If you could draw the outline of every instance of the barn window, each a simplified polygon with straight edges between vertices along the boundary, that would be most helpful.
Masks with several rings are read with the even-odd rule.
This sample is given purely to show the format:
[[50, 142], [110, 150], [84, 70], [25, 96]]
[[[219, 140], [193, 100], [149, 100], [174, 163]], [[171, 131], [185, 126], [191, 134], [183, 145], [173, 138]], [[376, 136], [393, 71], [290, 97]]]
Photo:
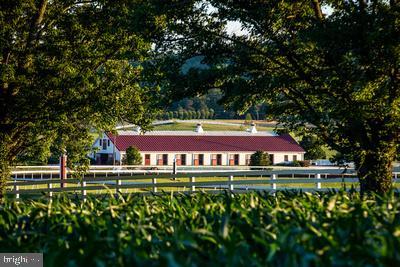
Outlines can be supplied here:
[[103, 145], [102, 143], [103, 150], [106, 150], [107, 148], [107, 139], [103, 139]]
[[151, 154], [145, 154], [145, 165], [150, 165], [151, 164], [150, 155]]
[[181, 154], [181, 165], [186, 165], [186, 154]]
[[162, 157], [162, 162], [163, 164], [161, 165], [168, 165], [168, 154], [163, 154]]
[[212, 154], [211, 157], [211, 165], [214, 166], [218, 165], [222, 165], [222, 155], [220, 154]]
[[204, 154], [199, 154], [199, 165], [204, 165]]
[[180, 165], [186, 165], [186, 154], [179, 154], [175, 155], [176, 160], [176, 164], [179, 166]]
[[229, 157], [229, 165], [239, 165], [239, 154], [230, 154]]

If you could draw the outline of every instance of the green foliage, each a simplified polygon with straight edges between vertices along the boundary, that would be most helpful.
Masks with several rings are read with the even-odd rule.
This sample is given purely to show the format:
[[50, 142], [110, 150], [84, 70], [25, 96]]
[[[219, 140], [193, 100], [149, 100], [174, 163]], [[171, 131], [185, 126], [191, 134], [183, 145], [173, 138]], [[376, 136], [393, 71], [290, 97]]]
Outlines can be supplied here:
[[246, 124], [250, 124], [253, 119], [250, 113], [247, 113], [245, 117], [245, 122]]
[[250, 165], [253, 166], [267, 166], [271, 165], [271, 160], [270, 162], [269, 154], [263, 151], [256, 151], [255, 153], [251, 155], [250, 160]]
[[155, 109], [153, 97], [157, 92], [157, 88], [149, 88], [140, 82], [142, 67], [139, 63], [146, 59], [153, 40], [158, 37], [165, 26], [165, 6], [158, 3], [129, 0], [113, 1], [72, 1], [68, 0], [52, 1], [14, 0], [0, 2], [0, 102], [0, 136], [1, 174], [5, 173], [8, 165], [18, 163], [18, 160], [39, 160], [44, 162], [52, 154], [59, 156], [63, 150], [67, 151], [70, 165], [77, 162], [81, 167], [88, 162], [86, 156], [93, 142], [90, 133], [91, 129], [111, 130], [119, 122], [130, 122], [146, 127], [152, 119], [151, 112]]
[[[391, 180], [390, 166], [395, 157], [397, 145], [400, 141], [400, 78], [399, 74], [400, 50], [400, 1], [318, 1], [293, 0], [273, 1], [264, 0], [244, 1], [220, 0], [199, 1], [170, 31], [184, 37], [161, 45], [165, 56], [165, 49], [173, 48], [160, 64], [169, 86], [165, 90], [166, 94], [178, 98], [207, 93], [210, 88], [217, 88], [223, 92], [222, 102], [243, 112], [256, 104], [267, 103], [269, 117], [281, 122], [292, 131], [308, 134], [315, 134], [333, 149], [352, 156], [356, 164], [363, 189], [384, 193], [390, 188]], [[191, 68], [182, 72], [182, 66], [189, 58], [200, 55], [204, 66]], [[240, 22], [246, 35], [228, 33], [226, 25], [230, 20]], [[330, 15], [324, 15], [320, 5], [330, 6]], [[212, 12], [207, 8], [208, 4], [213, 6]]]
[[[171, 111], [183, 109], [189, 112], [193, 111], [198, 113], [204, 110], [214, 109], [216, 118], [221, 119], [247, 119], [244, 115], [236, 111], [231, 107], [224, 105], [220, 102], [223, 96], [222, 92], [219, 90], [210, 90], [210, 91], [201, 96], [197, 96], [190, 98], [185, 98], [181, 100], [176, 101], [172, 103], [168, 106], [168, 110]], [[248, 113], [254, 118], [261, 118], [265, 117], [266, 105], [264, 103], [259, 106], [253, 106], [249, 109]], [[207, 117], [202, 115], [197, 114], [197, 120], [198, 119], [207, 119]], [[196, 117], [192, 118], [196, 119]]]
[[312, 135], [308, 135], [303, 137], [299, 144], [306, 151], [305, 155], [305, 159], [309, 160], [324, 159], [326, 158], [326, 154], [322, 147], [324, 145], [323, 144], [316, 136]]
[[311, 165], [309, 160], [300, 161], [296, 160], [289, 162], [275, 164], [278, 166], [284, 166], [301, 167], [309, 167]]
[[167, 195], [146, 197], [136, 195], [118, 199], [94, 197], [85, 202], [65, 198], [55, 199], [49, 204], [46, 200], [24, 202], [6, 201], [0, 210], [0, 251], [5, 252], [44, 252], [44, 266], [243, 266], [250, 264], [254, 266], [398, 266], [400, 262], [400, 220], [400, 202], [398, 196], [363, 199], [357, 194], [331, 194], [277, 193], [276, 197], [266, 194], [238, 194], [233, 197], [229, 194], [203, 194], [171, 196]]
[[350, 157], [339, 152], [336, 153], [336, 154], [329, 159], [332, 163], [334, 163], [338, 165], [343, 165], [352, 161]]
[[131, 146], [126, 149], [126, 155], [124, 160], [124, 164], [129, 165], [141, 165], [142, 163], [142, 157], [139, 151], [136, 147]]

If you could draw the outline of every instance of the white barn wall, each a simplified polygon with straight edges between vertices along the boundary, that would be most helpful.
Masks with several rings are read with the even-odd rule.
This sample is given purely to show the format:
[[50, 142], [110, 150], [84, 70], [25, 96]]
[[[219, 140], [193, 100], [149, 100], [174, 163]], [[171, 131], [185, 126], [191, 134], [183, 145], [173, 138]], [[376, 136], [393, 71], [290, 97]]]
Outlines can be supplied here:
[[[109, 138], [106, 134], [103, 133], [100, 137], [96, 139], [93, 145], [94, 148], [97, 149], [97, 154], [109, 154], [113, 155], [114, 151], [115, 153], [115, 156], [117, 161], [120, 161], [121, 159], [121, 154], [119, 150], [115, 147], [115, 152], [114, 150], [114, 143]], [[107, 145], [106, 149], [103, 149], [103, 145], [100, 146], [100, 139], [105, 140], [107, 140]], [[110, 140], [110, 145], [108, 145], [108, 140]], [[94, 157], [95, 159], [95, 154]]]
[[[222, 166], [229, 166], [229, 154], [239, 154], [239, 165], [246, 165], [246, 155], [251, 155], [255, 152], [211, 152], [207, 153], [203, 151], [193, 151], [189, 152], [185, 151], [179, 152], [170, 152], [162, 151], [156, 152], [152, 151], [150, 152], [143, 151], [139, 151], [142, 156], [142, 165], [145, 165], [145, 154], [150, 154], [150, 165], [157, 165], [157, 154], [168, 154], [168, 165], [173, 165], [173, 159], [176, 154], [186, 154], [187, 156], [186, 161], [188, 165], [194, 165], [194, 154], [204, 154], [204, 166], [211, 165], [211, 154], [222, 154]], [[107, 135], [103, 133], [100, 139], [106, 140], [110, 140], [110, 146], [107, 142], [107, 148], [103, 149], [99, 142], [100, 138], [97, 138], [93, 146], [98, 149], [96, 153], [113, 155], [115, 153], [116, 161], [120, 163], [125, 154], [125, 150], [120, 152], [115, 146], [115, 151], [114, 150], [114, 145]], [[288, 154], [288, 162], [293, 161], [293, 156], [296, 155], [298, 160], [304, 160], [304, 153], [282, 152], [267, 152], [274, 155], [274, 164], [284, 163], [284, 156]]]
[[[211, 165], [211, 154], [222, 154], [222, 166], [229, 166], [229, 154], [239, 154], [239, 165], [246, 165], [246, 155], [250, 155], [255, 152], [218, 152], [206, 153], [203, 151], [198, 151], [187, 153], [189, 152], [167, 152], [163, 151], [155, 152], [153, 151], [149, 152], [141, 151], [140, 153], [142, 156], [142, 164], [145, 165], [145, 154], [150, 154], [150, 165], [157, 165], [157, 154], [168, 154], [168, 165], [172, 165], [175, 155], [180, 154], [186, 154], [186, 161], [187, 165], [194, 165], [194, 154], [204, 154], [204, 166]], [[304, 153], [272, 152], [268, 152], [274, 155], [274, 164], [284, 163], [284, 156], [288, 154], [288, 160], [293, 162], [293, 156], [296, 155], [298, 160], [304, 160]]]

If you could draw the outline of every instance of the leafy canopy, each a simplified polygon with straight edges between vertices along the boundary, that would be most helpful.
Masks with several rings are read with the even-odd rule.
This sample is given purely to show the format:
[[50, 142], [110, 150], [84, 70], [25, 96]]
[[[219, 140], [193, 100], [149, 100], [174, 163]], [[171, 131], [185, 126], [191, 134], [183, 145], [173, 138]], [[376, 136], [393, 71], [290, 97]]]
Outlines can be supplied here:
[[326, 158], [326, 154], [324, 150], [323, 149], [323, 144], [316, 136], [310, 135], [308, 136], [304, 136], [300, 142], [300, 145], [306, 152], [304, 156], [305, 160], [322, 159]]
[[[391, 163], [394, 159], [400, 136], [400, 2], [396, 1], [299, 0], [295, 1], [245, 0], [210, 0], [199, 2], [187, 16], [171, 26], [171, 34], [159, 50], [170, 52], [159, 67], [165, 75], [159, 81], [165, 80], [168, 86], [165, 91], [166, 96], [179, 97], [204, 93], [211, 88], [220, 88], [224, 93], [223, 102], [242, 110], [259, 103], [267, 103], [270, 117], [278, 120], [292, 130], [307, 134], [315, 134], [332, 148], [352, 157], [356, 164], [363, 190], [387, 191], [391, 184]], [[183, 72], [180, 66], [195, 56], [202, 56], [202, 65]], [[236, 34], [228, 31], [226, 26], [231, 20], [241, 23], [244, 34]], [[329, 7], [329, 14], [323, 14], [321, 7]]]
[[0, 164], [2, 176], [6, 178], [8, 166], [17, 162], [19, 158], [32, 158], [46, 160], [52, 150], [56, 155], [66, 150], [70, 162], [85, 163], [87, 152], [93, 143], [90, 133], [93, 129], [111, 130], [118, 122], [128, 122], [138, 124], [145, 128], [151, 120], [155, 106], [153, 100], [158, 88], [150, 88], [141, 82], [142, 62], [148, 59], [152, 44], [160, 35], [166, 24], [169, 1], [114, 0], [88, 1], [64, 0], [55, 1], [39, 0], [0, 0]]

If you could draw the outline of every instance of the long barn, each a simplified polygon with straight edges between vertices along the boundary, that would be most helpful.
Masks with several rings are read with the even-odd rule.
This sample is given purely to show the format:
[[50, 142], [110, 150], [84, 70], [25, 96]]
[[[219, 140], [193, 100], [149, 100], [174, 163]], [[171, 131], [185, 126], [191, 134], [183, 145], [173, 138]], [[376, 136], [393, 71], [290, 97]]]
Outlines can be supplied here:
[[268, 153], [273, 164], [283, 163], [298, 160], [304, 160], [304, 150], [289, 134], [279, 135], [269, 132], [258, 132], [254, 125], [247, 131], [204, 132], [201, 125], [198, 124], [195, 131], [156, 131], [144, 133], [144, 134], [139, 131], [119, 131], [117, 136], [110, 133], [105, 133], [95, 141], [94, 148], [98, 151], [92, 155], [97, 164], [120, 164], [125, 156], [126, 149], [132, 146], [138, 148], [142, 157], [142, 164], [146, 166], [161, 165], [172, 165], [175, 159], [177, 165], [210, 166], [229, 166], [249, 165], [250, 161], [250, 156], [257, 151], [263, 151]]

